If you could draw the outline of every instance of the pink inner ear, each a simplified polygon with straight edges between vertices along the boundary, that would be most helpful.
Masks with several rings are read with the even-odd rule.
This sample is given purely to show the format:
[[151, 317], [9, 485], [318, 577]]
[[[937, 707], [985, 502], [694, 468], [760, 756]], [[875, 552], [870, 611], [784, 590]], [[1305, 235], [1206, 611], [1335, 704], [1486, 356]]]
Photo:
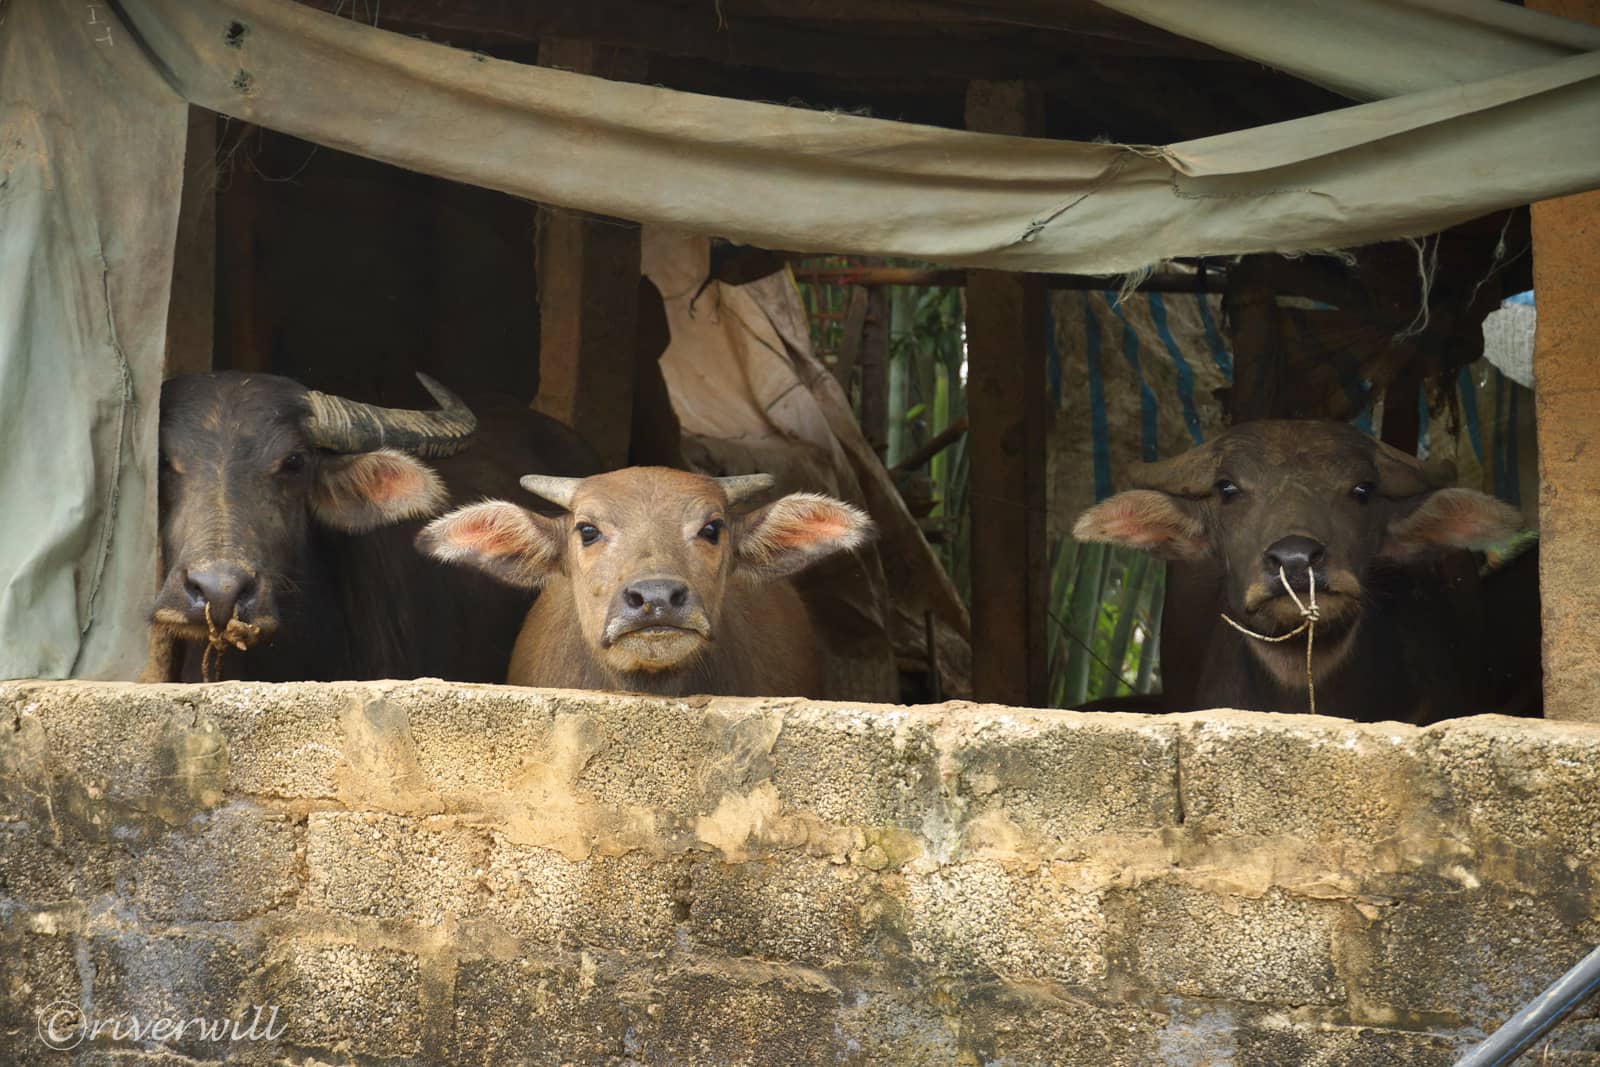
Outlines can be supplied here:
[[476, 513], [460, 519], [450, 525], [447, 532], [450, 541], [458, 547], [470, 548], [486, 556], [499, 557], [515, 556], [525, 548], [525, 540], [513, 526], [503, 521], [494, 513]]
[[1105, 538], [1131, 547], [1154, 546], [1175, 540], [1175, 529], [1171, 523], [1154, 513], [1155, 509], [1136, 501], [1114, 502], [1097, 516], [1099, 528]]
[[409, 465], [395, 462], [385, 457], [373, 457], [359, 467], [359, 483], [357, 488], [360, 496], [380, 505], [407, 498], [427, 491], [427, 486], [417, 470]]
[[1418, 535], [1430, 542], [1442, 545], [1471, 546], [1494, 540], [1506, 535], [1506, 520], [1494, 506], [1482, 503], [1475, 498], [1469, 497], [1462, 499], [1452, 499], [1447, 503], [1441, 500], [1431, 508], [1431, 513], [1418, 530]]
[[838, 514], [829, 509], [808, 509], [806, 513], [785, 521], [779, 529], [773, 531], [771, 543], [780, 548], [797, 549], [841, 539], [848, 535], [850, 527]]

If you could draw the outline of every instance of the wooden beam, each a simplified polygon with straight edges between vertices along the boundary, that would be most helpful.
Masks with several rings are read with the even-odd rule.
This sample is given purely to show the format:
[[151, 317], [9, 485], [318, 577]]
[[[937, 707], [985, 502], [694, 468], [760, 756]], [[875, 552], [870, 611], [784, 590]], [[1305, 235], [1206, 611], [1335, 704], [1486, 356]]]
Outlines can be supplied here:
[[219, 189], [216, 210], [216, 295], [213, 354], [218, 368], [256, 372], [271, 371], [271, 320], [268, 287], [259, 283], [257, 266], [262, 254], [261, 239], [270, 224], [269, 197], [263, 182], [253, 171], [248, 161], [259, 149], [261, 128], [234, 120], [225, 120], [219, 139], [221, 146], [219, 157], [227, 161], [219, 171]]
[[[533, 407], [573, 428], [595, 448], [608, 469], [628, 464], [636, 376], [637, 322], [641, 260], [640, 232], [637, 225], [577, 215], [560, 209], [542, 208], [539, 213], [537, 243], [537, 278], [540, 313], [539, 388]], [[546, 41], [540, 48], [540, 64], [623, 80], [642, 78], [646, 69], [642, 56], [576, 41]]]
[[[909, 5], [870, 22], [857, 18], [852, 0], [797, 13], [775, 5], [759, 12], [686, 0], [591, 0], [581, 4], [529, 4], [521, 0], [383, 0], [378, 21], [382, 28], [478, 48], [522, 44], [559, 38], [767, 70], [874, 77], [899, 73], [964, 80], [985, 77], [1046, 77], [1062, 67], [1064, 54], [1128, 54], [1233, 59], [1215, 50], [1088, 4], [1068, 18], [1040, 27], [1038, 21], [954, 21], [926, 8], [913, 13]], [[336, 0], [300, 0], [318, 10], [352, 12], [351, 7]], [[848, 21], [827, 18], [829, 9], [845, 14]]]
[[[1039, 707], [1047, 701], [1045, 482], [1045, 436], [1048, 422], [1046, 364], [1046, 293], [1040, 277], [993, 271], [971, 271], [967, 280], [968, 397], [972, 564], [973, 688], [975, 700]], [[980, 132], [1034, 135], [1043, 127], [1042, 97], [1036, 88], [1020, 82], [973, 82], [966, 96], [967, 127]]]
[[164, 377], [211, 371], [214, 337], [217, 258], [217, 177], [216, 160], [218, 115], [205, 109], [190, 105], [180, 208], [167, 322]]
[[889, 304], [887, 296], [880, 288], [867, 291], [859, 355], [861, 377], [860, 408], [863, 433], [881, 460], [888, 454], [890, 386]]
[[[798, 281], [857, 286], [898, 285], [949, 287], [965, 287], [968, 273], [963, 269], [852, 266], [823, 268], [797, 268], [793, 272]], [[1221, 272], [1209, 268], [1203, 272], [1189, 273], [1172, 272], [1152, 275], [1141, 282], [1134, 291], [1195, 293], [1218, 291], [1226, 282]], [[1114, 291], [1121, 289], [1122, 277], [1066, 274], [1038, 274], [1046, 288], [1052, 290]]]
[[1284, 342], [1271, 260], [1277, 257], [1245, 256], [1231, 269], [1224, 299], [1224, 312], [1234, 364], [1234, 377], [1227, 411], [1229, 424], [1289, 416], [1287, 391], [1283, 388]]
[[660, 466], [689, 470], [682, 451], [682, 432], [659, 361], [672, 340], [670, 326], [663, 299], [651, 280], [640, 276], [637, 287], [634, 362], [635, 372], [631, 423], [628, 448], [628, 464], [636, 466]]
[[[1546, 718], [1600, 721], [1600, 555], [1600, 422], [1594, 417], [1600, 389], [1600, 300], [1600, 190], [1532, 204], [1533, 266], [1537, 311], [1534, 361], [1540, 465], [1540, 573]], [[1600, 0], [1530, 0], [1529, 8], [1600, 24]]]

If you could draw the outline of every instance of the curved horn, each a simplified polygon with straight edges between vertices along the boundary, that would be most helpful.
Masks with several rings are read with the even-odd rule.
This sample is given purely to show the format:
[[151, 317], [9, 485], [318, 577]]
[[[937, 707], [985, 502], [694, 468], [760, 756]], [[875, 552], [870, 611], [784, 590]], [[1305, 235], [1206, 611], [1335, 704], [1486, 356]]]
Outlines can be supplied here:
[[772, 488], [776, 483], [773, 476], [764, 474], [719, 477], [714, 479], [725, 494], [729, 507], [734, 507], [755, 496]]
[[525, 490], [544, 499], [570, 510], [575, 493], [582, 479], [578, 478], [535, 475], [522, 476], [519, 483]]
[[419, 372], [416, 377], [441, 406], [437, 412], [379, 407], [312, 390], [305, 392], [309, 412], [305, 432], [316, 447], [339, 453], [357, 453], [392, 448], [424, 457], [438, 458], [453, 455], [467, 448], [478, 421], [463, 401], [432, 378]]
[[1406, 498], [1442, 488], [1454, 486], [1456, 479], [1455, 465], [1447, 460], [1425, 462], [1380, 441], [1376, 441], [1375, 458], [1379, 474], [1378, 489], [1380, 495], [1389, 498]]

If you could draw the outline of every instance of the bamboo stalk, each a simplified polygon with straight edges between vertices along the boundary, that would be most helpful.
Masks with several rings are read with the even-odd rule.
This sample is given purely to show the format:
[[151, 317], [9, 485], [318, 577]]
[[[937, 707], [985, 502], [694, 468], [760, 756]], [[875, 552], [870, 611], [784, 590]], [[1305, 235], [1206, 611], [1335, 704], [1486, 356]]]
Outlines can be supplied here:
[[1091, 649], [1094, 622], [1100, 606], [1099, 599], [1107, 552], [1105, 544], [1094, 543], [1080, 546], [1068, 613], [1063, 621], [1069, 632], [1068, 638], [1077, 637], [1068, 654], [1066, 677], [1065, 706], [1077, 706], [1087, 699], [1092, 661]]
[[1154, 670], [1159, 657], [1161, 623], [1164, 607], [1165, 567], [1154, 567], [1155, 579], [1152, 585], [1146, 637], [1141, 649], [1139, 664], [1134, 686], [1136, 694], [1144, 694], [1151, 691]]
[[1135, 552], [1124, 573], [1121, 592], [1118, 600], [1116, 620], [1106, 659], [1111, 671], [1100, 689], [1101, 696], [1109, 698], [1118, 695], [1118, 690], [1125, 684], [1121, 673], [1137, 616], [1148, 592], [1151, 559], [1145, 552]]

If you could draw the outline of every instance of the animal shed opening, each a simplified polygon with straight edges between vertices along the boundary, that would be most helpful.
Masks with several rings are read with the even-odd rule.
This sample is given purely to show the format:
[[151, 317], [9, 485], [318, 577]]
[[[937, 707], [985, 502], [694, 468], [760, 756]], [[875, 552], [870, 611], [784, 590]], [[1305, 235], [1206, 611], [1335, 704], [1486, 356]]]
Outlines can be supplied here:
[[[7, 686], [7, 925], [22, 983], [113, 1014], [155, 1006], [140, 989], [195, 989], [195, 1015], [251, 989], [290, 1007], [291, 1036], [260, 1054], [320, 1053], [352, 1038], [357, 1011], [322, 980], [339, 972], [393, 1010], [352, 1048], [375, 1061], [729, 1060], [1049, 1062], [1449, 1062], [1579, 956], [1592, 924], [1579, 822], [1592, 777], [1588, 729], [1462, 715], [1594, 717], [1584, 686], [1594, 649], [1567, 625], [1540, 640], [1539, 535], [1564, 505], [1539, 487], [1539, 444], [1585, 445], [1559, 388], [1531, 391], [1531, 308], [1505, 301], [1538, 285], [1547, 384], [1576, 373], [1563, 315], [1597, 275], [1564, 235], [1594, 207], [1524, 203], [1591, 184], [1541, 185], [1407, 231], [1350, 231], [1334, 255], [1160, 253], [1138, 261], [1004, 260], [1057, 224], [1030, 212], [1020, 242], [937, 252], [884, 201], [882, 226], [837, 227], [775, 181], [759, 227], [741, 217], [737, 177], [717, 186], [727, 217], [687, 226], [613, 170], [567, 201], [459, 142], [443, 153], [274, 111], [274, 93], [330, 74], [262, 61], [273, 42], [328, 27], [314, 10], [240, 3], [213, 33], [239, 112], [206, 95], [207, 51], [167, 72], [195, 105], [151, 140], [185, 171], [166, 185], [177, 242], [147, 265], [166, 313], [141, 333], [125, 287], [104, 290], [130, 357], [129, 397], [161, 395], [160, 474], [124, 484], [157, 449], [151, 409], [128, 423], [131, 460], [89, 494], [105, 524], [86, 597], [13, 643], [22, 676], [252, 680], [208, 688]], [[1349, 107], [1337, 93], [1097, 8], [1117, 32], [1012, 28], [1003, 20], [861, 26], [734, 10], [737, 43], [680, 32], [508, 25], [474, 9], [448, 27], [460, 57], [336, 31], [405, 63], [468, 61], [508, 86], [534, 65], [633, 86], [791, 104], [772, 123], [881, 117], [1020, 138], [1170, 145]], [[163, 863], [235, 840], [261, 841], [270, 898], [228, 910], [230, 876], [190, 861], [175, 904], [156, 900]], [[529, 585], [604, 554], [619, 560], [555, 627], [575, 636], [551, 651]], [[686, 697], [660, 699], [422, 683], [279, 688], [254, 681], [429, 677], [498, 684], [510, 680]], [[656, 471], [641, 527], [589, 476], [627, 466], [702, 472], [694, 485]], [[103, 502], [159, 507], [159, 591]], [[290, 749], [329, 774], [302, 794], [255, 736], [297, 721], [316, 739]], [[1305, 804], [1306, 782], [1344, 798], [1340, 825], [1237, 814]], [[1579, 557], [1559, 536], [1544, 616], [1569, 619]], [[1533, 780], [1543, 824], [1465, 821]], [[1445, 974], [1412, 946], [1443, 936], [1492, 946]], [[93, 732], [130, 711], [143, 715], [130, 751], [100, 759]], [[416, 953], [392, 937], [449, 917], [467, 940]], [[662, 781], [609, 765], [625, 738], [665, 759]], [[515, 998], [533, 986], [584, 1021], [567, 1030]], [[477, 781], [461, 722], [506, 750]], [[22, 995], [7, 1002], [18, 1057], [39, 1055]], [[400, 3], [385, 28], [439, 38], [427, 12]], [[364, 826], [393, 858], [351, 881]], [[457, 104], [419, 95], [400, 113], [436, 123]], [[136, 934], [94, 918], [113, 896], [139, 917]], [[225, 1051], [181, 1038], [144, 1047], [191, 1058]], [[686, 205], [704, 196], [664, 166], [658, 184]], [[54, 966], [64, 949], [95, 964], [89, 985]], [[677, 946], [652, 970], [630, 957], [664, 936]], [[775, 894], [817, 923], [773, 927]], [[1181, 962], [1171, 944], [1214, 944], [1214, 963]], [[625, 655], [621, 672], [541, 672]], [[843, 777], [803, 755], [818, 730]], [[1579, 1022], [1554, 1047], [1581, 1056], [1591, 1028]], [[1152, 718], [1110, 714], [1215, 708], [1250, 711]], [[746, 637], [728, 670], [706, 652]], [[905, 810], [867, 810], [887, 786]], [[1575, 670], [1542, 677], [1554, 647]], [[707, 1009], [677, 1019], [663, 995]], [[1069, 777], [1095, 793], [1050, 798]], [[807, 34], [846, 47], [794, 51]], [[233, 980], [265, 965], [276, 985]]]

